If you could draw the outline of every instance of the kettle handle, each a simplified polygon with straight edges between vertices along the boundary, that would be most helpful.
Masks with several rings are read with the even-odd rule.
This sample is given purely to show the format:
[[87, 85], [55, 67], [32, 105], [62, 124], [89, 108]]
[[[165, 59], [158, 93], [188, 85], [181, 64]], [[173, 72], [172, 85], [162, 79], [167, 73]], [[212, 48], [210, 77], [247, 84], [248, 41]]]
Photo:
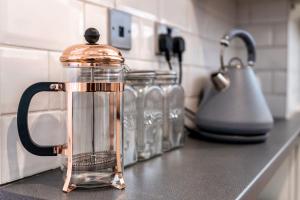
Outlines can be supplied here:
[[34, 95], [40, 92], [49, 91], [63, 91], [64, 89], [64, 83], [54, 82], [39, 82], [32, 85], [25, 90], [21, 97], [18, 108], [17, 115], [17, 126], [20, 139], [22, 144], [26, 150], [35, 155], [42, 156], [55, 156], [60, 153], [62, 152], [64, 145], [50, 146], [41, 146], [35, 143], [32, 139], [29, 132], [28, 125], [28, 114], [30, 103]]
[[[248, 55], [248, 64], [253, 67], [256, 61], [256, 54], [255, 41], [251, 34], [248, 32], [244, 30], [240, 29], [233, 29], [223, 36], [220, 42], [222, 46], [227, 47], [228, 47], [232, 39], [237, 38], [237, 37], [243, 40], [246, 46]], [[221, 62], [223, 62], [222, 60]]]

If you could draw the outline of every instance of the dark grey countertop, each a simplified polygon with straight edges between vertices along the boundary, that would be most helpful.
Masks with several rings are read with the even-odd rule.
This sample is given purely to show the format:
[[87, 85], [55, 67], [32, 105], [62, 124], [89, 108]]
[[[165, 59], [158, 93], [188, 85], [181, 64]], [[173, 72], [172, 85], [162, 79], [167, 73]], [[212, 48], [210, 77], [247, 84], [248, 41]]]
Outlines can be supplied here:
[[131, 166], [125, 170], [125, 179], [127, 186], [126, 190], [121, 191], [114, 189], [107, 188], [87, 190], [76, 190], [68, 194], [63, 193], [61, 190], [63, 182], [59, 170], [53, 170], [31, 177], [0, 187], [0, 199], [48, 199], [79, 200], [86, 199], [117, 200], [157, 200], [176, 199], [181, 200], [186, 199], [190, 200], [194, 199], [209, 200], [254, 199], [259, 193], [270, 179], [285, 157], [298, 141], [298, 134], [300, 131], [300, 114], [297, 114], [289, 120], [282, 120], [276, 121], [274, 129], [272, 130], [266, 143], [247, 145], [212, 143], [195, 139], [188, 138], [184, 148], [172, 151], [154, 159]]

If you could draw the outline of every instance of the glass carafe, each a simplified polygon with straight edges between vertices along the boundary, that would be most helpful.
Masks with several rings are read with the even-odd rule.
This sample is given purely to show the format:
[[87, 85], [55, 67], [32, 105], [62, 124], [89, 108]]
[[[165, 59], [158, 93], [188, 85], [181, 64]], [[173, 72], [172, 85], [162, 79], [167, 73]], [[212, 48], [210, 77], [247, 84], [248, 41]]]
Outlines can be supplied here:
[[155, 71], [144, 71], [140, 70], [138, 71], [131, 71], [126, 74], [126, 84], [130, 85], [136, 91], [137, 95], [137, 146], [138, 160], [145, 160], [158, 155], [162, 154], [162, 145], [163, 123], [162, 113], [163, 105], [163, 98], [161, 88], [157, 86], [153, 85], [155, 75]]
[[[23, 146], [30, 152], [36, 155], [43, 156], [54, 156], [61, 154], [62, 161], [61, 166], [64, 176], [65, 184], [64, 182], [63, 191], [68, 192], [77, 187], [82, 187], [86, 188], [93, 187], [113, 186], [120, 189], [125, 187], [123, 176], [123, 93], [124, 87], [123, 82], [124, 58], [119, 50], [109, 46], [97, 44], [96, 43], [99, 38], [99, 32], [95, 29], [91, 28], [86, 31], [85, 37], [89, 44], [75, 45], [68, 48], [63, 52], [60, 60], [65, 68], [65, 82], [43, 82], [37, 83], [29, 87], [24, 93], [21, 98], [18, 111], [18, 130]], [[66, 123], [67, 133], [66, 144], [54, 146], [40, 146], [33, 142], [28, 131], [27, 118], [30, 101], [34, 94], [44, 91], [51, 91], [56, 92], [61, 91], [66, 93]]]
[[155, 84], [159, 85], [162, 89], [164, 98], [163, 103], [164, 132], [163, 137], [163, 151], [168, 151], [174, 148], [183, 146], [185, 137], [184, 132], [184, 91], [181, 85], [177, 84], [177, 76], [176, 72], [170, 71], [156, 71], [156, 75]]

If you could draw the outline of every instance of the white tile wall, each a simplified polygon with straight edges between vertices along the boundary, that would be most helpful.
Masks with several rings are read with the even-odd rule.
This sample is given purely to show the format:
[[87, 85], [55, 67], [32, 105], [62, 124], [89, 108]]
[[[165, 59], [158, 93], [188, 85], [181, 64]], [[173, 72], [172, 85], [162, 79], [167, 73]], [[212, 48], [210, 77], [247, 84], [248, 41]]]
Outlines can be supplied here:
[[[27, 49], [7, 48], [2, 47], [0, 50], [0, 77], [1, 75], [0, 84], [0, 89], [1, 93], [0, 98], [2, 114], [9, 113], [16, 113], [20, 97], [24, 90], [32, 84], [36, 82], [48, 80], [48, 55], [46, 51], [32, 50]], [[30, 111], [44, 110], [48, 110], [48, 94], [44, 94], [40, 93], [35, 96], [30, 106]]]
[[227, 21], [235, 21], [236, 16], [237, 12], [237, 6], [236, 2], [232, 2], [231, 0], [221, 0], [223, 1], [217, 0], [203, 0], [205, 1], [194, 0], [193, 2], [196, 4], [200, 5], [200, 7], [202, 7], [213, 15], [218, 16], [218, 18], [223, 19]]
[[159, 62], [147, 61], [135, 59], [128, 59], [127, 58], [126, 63], [130, 68], [130, 69], [137, 70], [156, 70], [160, 68], [159, 66]]
[[300, 99], [300, 67], [299, 69], [300, 64], [300, 60], [299, 56], [300, 52], [300, 26], [299, 22], [300, 14], [300, 4], [299, 4], [291, 11], [290, 18], [288, 25], [288, 38], [287, 36], [288, 42], [288, 55], [287, 86], [288, 109], [289, 116], [290, 115], [292, 115], [295, 111], [299, 111], [300, 107], [299, 105]]
[[[166, 70], [170, 69], [169, 68], [169, 66], [164, 57], [162, 57], [158, 60], [160, 60], [159, 63], [159, 69]], [[179, 64], [177, 59], [176, 58], [172, 58], [171, 61], [171, 63], [173, 70], [177, 72], [178, 73], [179, 68]], [[184, 69], [186, 67], [185, 65]]]
[[[9, 115], [1, 118], [1, 151], [0, 153], [2, 161], [2, 166], [1, 168], [2, 176], [0, 184], [5, 183], [11, 181], [40, 172], [50, 169], [55, 168], [59, 166], [59, 157], [41, 157], [35, 156], [27, 152], [22, 145], [19, 139], [17, 128], [16, 119], [16, 115]], [[32, 137], [35, 142], [41, 145], [62, 144], [64, 141], [60, 120], [61, 121], [61, 112], [46, 112], [44, 113], [37, 113], [29, 115], [29, 128], [31, 132]]]
[[207, 15], [206, 18], [206, 25], [204, 31], [204, 37], [214, 41], [219, 41], [220, 37], [222, 37], [225, 33], [226, 32], [235, 26], [233, 23], [230, 23], [219, 17], [214, 15]]
[[131, 27], [132, 31], [132, 46], [130, 50], [124, 50], [122, 51], [125, 58], [134, 59], [139, 58], [137, 59], [144, 60], [153, 61], [157, 61], [157, 58], [155, 54], [155, 40], [154, 42], [155, 34], [154, 36], [155, 32], [154, 33], [155, 28], [155, 24], [153, 20], [149, 20], [145, 18], [140, 18], [133, 16], [132, 19], [132, 23]]
[[82, 0], [88, 3], [91, 3], [107, 7], [112, 8], [115, 6], [115, 0]]
[[279, 22], [283, 22], [287, 21], [288, 17], [288, 15], [289, 1], [283, 0], [271, 1], [273, 0], [264, 0], [262, 1], [254, 1], [250, 3], [251, 8], [250, 9], [250, 13], [251, 19], [249, 20], [253, 23], [268, 23]]
[[46, 49], [61, 50], [71, 44], [80, 42], [83, 29], [83, 11], [81, 2], [74, 0], [53, 0], [49, 1], [31, 0], [24, 1], [14, 0], [0, 0], [0, 43], [5, 44], [38, 48]]
[[273, 74], [273, 93], [276, 94], [283, 95], [287, 94], [287, 75], [285, 71], [275, 71]]
[[[205, 45], [204, 41], [200, 38], [194, 35], [187, 33], [185, 33], [184, 36], [186, 44], [186, 51], [183, 55], [183, 63], [186, 64], [200, 66], [205, 66], [209, 62], [206, 62], [204, 52]], [[210, 49], [206, 48], [205, 51], [207, 52], [212, 49]]]
[[137, 16], [154, 20], [158, 19], [159, 7], [158, 9], [159, 4], [159, 0], [150, 0], [152, 1], [146, 0], [137, 0], [139, 1], [131, 0], [115, 0], [116, 2], [116, 8], [130, 13], [133, 15]]
[[214, 0], [206, 1], [193, 0], [187, 1], [188, 7], [188, 20], [187, 22], [189, 31], [194, 34], [198, 34], [206, 38], [213, 40], [219, 40], [220, 36], [224, 34], [224, 32], [228, 30], [236, 25], [236, 5], [234, 2], [225, 0], [224, 1]]
[[263, 69], [283, 69], [287, 68], [287, 49], [284, 47], [281, 47], [277, 48], [258, 48], [257, 51], [257, 61], [256, 68]]
[[[201, 40], [203, 41], [203, 57], [202, 61], [204, 65], [205, 66], [206, 66], [211, 70], [215, 71], [219, 69], [220, 65], [219, 54], [220, 56], [220, 49], [221, 49], [220, 45], [218, 41], [205, 40]], [[198, 54], [196, 50], [195, 54], [194, 60], [195, 59], [201, 58], [199, 54], [199, 56], [196, 55]], [[228, 51], [225, 52], [228, 53]], [[200, 51], [199, 53], [201, 53]]]
[[250, 2], [248, 1], [244, 1], [241, 0], [237, 1], [237, 11], [238, 23], [241, 24], [249, 24], [250, 20]]
[[65, 69], [61, 64], [59, 60], [62, 53], [63, 52], [50, 52], [48, 53], [49, 59], [49, 81], [64, 81], [64, 75]]
[[188, 18], [187, 23], [189, 32], [204, 36], [205, 35], [204, 33], [206, 29], [207, 25], [207, 16], [206, 12], [203, 7], [198, 6], [199, 3], [195, 1], [188, 1]]
[[89, 4], [85, 4], [85, 29], [92, 27], [96, 28], [99, 30], [100, 36], [99, 43], [106, 44], [108, 43], [108, 9], [104, 7], [97, 6]]
[[[198, 67], [188, 66], [183, 69], [184, 76], [182, 80], [182, 85], [184, 88], [186, 97], [198, 97], [203, 89], [204, 89], [205, 83], [208, 81], [209, 77], [209, 73], [206, 68]], [[196, 74], [198, 75], [193, 75]]]
[[287, 44], [287, 24], [285, 23], [274, 23], [276, 24], [270, 23], [271, 24], [267, 23], [268, 24], [251, 24], [243, 26], [240, 28], [244, 28], [250, 32], [253, 36], [255, 38], [257, 47], [268, 47], [272, 46], [277, 47], [285, 47]]
[[131, 45], [131, 49], [128, 51], [126, 50], [122, 51], [123, 55], [127, 58], [133, 58], [140, 57], [141, 53], [140, 48], [140, 18], [133, 16], [132, 15], [131, 33], [132, 41]]
[[265, 95], [267, 102], [268, 103], [271, 110], [273, 116], [277, 117], [284, 118], [288, 116], [288, 113], [286, 112], [287, 108], [287, 99], [285, 95], [267, 95], [269, 94]]
[[185, 29], [187, 28], [188, 12], [188, 1], [176, 0], [162, 0], [164, 1], [159, 1], [159, 12], [160, 20], [161, 22], [177, 26], [182, 28]]
[[252, 33], [257, 43], [257, 62], [255, 68], [261, 81], [262, 88], [267, 97], [272, 112], [275, 117], [284, 117], [289, 116], [287, 108], [288, 108], [287, 94], [286, 89], [291, 86], [287, 86], [288, 74], [286, 71], [289, 67], [288, 62], [287, 34], [288, 30], [287, 26], [290, 9], [290, 2], [286, 0], [275, 0], [277, 1], [269, 0], [238, 0], [238, 23], [239, 25]]
[[273, 93], [272, 92], [272, 73], [267, 71], [268, 72], [265, 71], [261, 72], [256, 72], [256, 74], [258, 78], [258, 80], [262, 89], [265, 94]]
[[[59, 57], [61, 56], [61, 53], [55, 52], [49, 52], [48, 57], [49, 55], [49, 81], [63, 82], [64, 80], [64, 73], [65, 69], [64, 69], [59, 61]], [[49, 110], [61, 110], [65, 108], [65, 104], [64, 98], [65, 100], [65, 93], [63, 92], [50, 92], [49, 95]]]
[[287, 36], [288, 28], [286, 23], [279, 23], [273, 26], [273, 28], [274, 37], [273, 38], [273, 44], [275, 45], [279, 45], [286, 46], [287, 44]]
[[[153, 61], [157, 60], [157, 58], [154, 53], [155, 51], [155, 42], [156, 44], [155, 37], [155, 27], [154, 29], [155, 24], [154, 21], [140, 18], [140, 21], [139, 26], [140, 24], [139, 31], [139, 46], [139, 50], [140, 55], [139, 58], [145, 60], [149, 60]], [[140, 51], [141, 49], [144, 51]]]

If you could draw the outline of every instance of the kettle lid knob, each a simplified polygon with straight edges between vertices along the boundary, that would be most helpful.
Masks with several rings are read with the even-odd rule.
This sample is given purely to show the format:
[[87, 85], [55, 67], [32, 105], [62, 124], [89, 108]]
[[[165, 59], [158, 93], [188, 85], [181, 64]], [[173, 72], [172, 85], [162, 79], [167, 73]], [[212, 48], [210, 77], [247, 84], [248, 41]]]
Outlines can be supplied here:
[[84, 36], [86, 40], [89, 44], [96, 44], [98, 41], [100, 36], [99, 31], [95, 28], [88, 28], [85, 32]]

